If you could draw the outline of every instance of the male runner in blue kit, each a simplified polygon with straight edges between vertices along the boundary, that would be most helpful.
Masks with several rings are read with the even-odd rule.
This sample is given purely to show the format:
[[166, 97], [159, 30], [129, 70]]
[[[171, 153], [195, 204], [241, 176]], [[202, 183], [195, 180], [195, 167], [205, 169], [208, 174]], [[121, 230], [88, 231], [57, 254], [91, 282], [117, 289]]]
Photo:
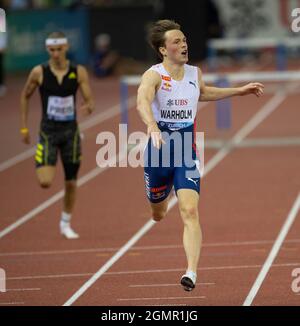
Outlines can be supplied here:
[[65, 193], [63, 203], [63, 209], [60, 224], [60, 233], [68, 239], [75, 239], [80, 236], [72, 230], [70, 223], [76, 197], [76, 181], [81, 159], [81, 143], [80, 134], [76, 118], [76, 97], [77, 89], [79, 88], [84, 99], [84, 103], [80, 109], [87, 111], [90, 114], [94, 109], [94, 102], [91, 93], [87, 71], [82, 65], [74, 65], [67, 59], [66, 54], [69, 48], [68, 40], [62, 32], [55, 32], [50, 34], [46, 40], [46, 47], [50, 58], [48, 62], [34, 67], [31, 71], [21, 95], [21, 136], [24, 143], [30, 144], [30, 136], [27, 123], [29, 100], [38, 86], [39, 88], [42, 105], [42, 119], [40, 127], [39, 140], [37, 145], [35, 158], [37, 175], [40, 186], [44, 188], [50, 187], [54, 178], [58, 152], [60, 152], [65, 174]]
[[[234, 96], [254, 94], [258, 97], [262, 95], [264, 86], [259, 83], [250, 83], [242, 87], [230, 88], [207, 87], [203, 81], [201, 70], [197, 67], [188, 65], [188, 47], [186, 39], [178, 24], [169, 20], [162, 20], [155, 23], [150, 30], [149, 37], [149, 42], [162, 61], [161, 63], [153, 66], [145, 72], [138, 90], [137, 109], [143, 121], [146, 125], [148, 134], [150, 138], [145, 151], [145, 168], [144, 173], [147, 196], [151, 205], [153, 221], [161, 221], [166, 214], [171, 190], [173, 186], [177, 195], [180, 213], [184, 224], [183, 243], [187, 259], [187, 266], [186, 273], [182, 276], [180, 281], [183, 287], [187, 291], [193, 290], [196, 284], [197, 270], [202, 240], [201, 228], [199, 223], [198, 206], [200, 187], [200, 173], [198, 169], [199, 163], [196, 153], [194, 134], [194, 125], [198, 101], [212, 101]], [[174, 164], [176, 160], [181, 157], [185, 158], [186, 143], [181, 147], [176, 146], [170, 142], [166, 144], [165, 135], [171, 136], [176, 132], [184, 137], [190, 135], [190, 149], [192, 153], [191, 159], [184, 160], [180, 166]], [[164, 163], [164, 148], [164, 146], [170, 145], [169, 151], [165, 151], [169, 155], [170, 163], [167, 167]], [[161, 155], [157, 166], [152, 166], [152, 158], [156, 149]]]

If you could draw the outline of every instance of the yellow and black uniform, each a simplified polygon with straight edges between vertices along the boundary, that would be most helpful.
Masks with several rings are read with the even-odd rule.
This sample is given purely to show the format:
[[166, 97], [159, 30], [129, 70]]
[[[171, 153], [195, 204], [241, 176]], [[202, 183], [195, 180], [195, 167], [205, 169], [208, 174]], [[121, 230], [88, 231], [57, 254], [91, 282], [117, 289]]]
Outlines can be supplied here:
[[49, 165], [56, 166], [58, 150], [60, 153], [64, 168], [66, 180], [76, 179], [78, 170], [80, 165], [81, 155], [81, 143], [79, 130], [76, 118], [76, 93], [78, 88], [77, 73], [77, 65], [70, 65], [67, 73], [60, 84], [47, 63], [42, 65], [43, 73], [43, 81], [39, 88], [42, 102], [42, 118], [39, 136], [39, 141], [37, 145], [35, 159], [37, 167]]

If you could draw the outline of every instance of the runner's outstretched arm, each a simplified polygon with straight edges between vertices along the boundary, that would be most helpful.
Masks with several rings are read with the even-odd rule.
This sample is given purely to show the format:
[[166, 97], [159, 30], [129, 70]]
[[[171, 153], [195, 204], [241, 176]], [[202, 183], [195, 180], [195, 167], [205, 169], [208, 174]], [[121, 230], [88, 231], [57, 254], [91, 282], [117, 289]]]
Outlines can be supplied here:
[[224, 88], [220, 88], [216, 87], [206, 86], [203, 80], [201, 71], [198, 67], [198, 73], [200, 89], [200, 96], [199, 101], [213, 101], [222, 99], [234, 96], [242, 96], [246, 95], [253, 94], [259, 97], [263, 94], [264, 86], [263, 84], [257, 82], [251, 83], [245, 85], [240, 87]]

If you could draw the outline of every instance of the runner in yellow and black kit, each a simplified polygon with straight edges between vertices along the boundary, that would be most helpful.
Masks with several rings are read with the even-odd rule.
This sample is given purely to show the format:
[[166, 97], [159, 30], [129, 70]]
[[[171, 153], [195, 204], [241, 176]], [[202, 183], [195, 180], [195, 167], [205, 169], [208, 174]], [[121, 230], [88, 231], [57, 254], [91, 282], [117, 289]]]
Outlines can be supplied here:
[[93, 112], [94, 104], [90, 89], [87, 71], [83, 66], [77, 65], [72, 65], [66, 57], [66, 54], [69, 47], [66, 36], [60, 32], [54, 32], [47, 37], [46, 41], [46, 45], [50, 58], [49, 62], [37, 66], [32, 69], [22, 93], [21, 98], [21, 133], [23, 142], [30, 143], [30, 137], [27, 125], [28, 108], [29, 100], [37, 87], [39, 87], [42, 104], [42, 118], [39, 136], [39, 141], [37, 145], [35, 158], [37, 170], [37, 176], [41, 187], [46, 188], [50, 187], [54, 178], [58, 152], [60, 152], [65, 174], [65, 192], [63, 210], [60, 223], [60, 231], [67, 239], [74, 239], [80, 237], [72, 229], [70, 225], [71, 217], [75, 202], [76, 194], [76, 181], [81, 159], [81, 148], [80, 135], [76, 118], [76, 94], [79, 86], [84, 99], [84, 103], [82, 107], [89, 113]]

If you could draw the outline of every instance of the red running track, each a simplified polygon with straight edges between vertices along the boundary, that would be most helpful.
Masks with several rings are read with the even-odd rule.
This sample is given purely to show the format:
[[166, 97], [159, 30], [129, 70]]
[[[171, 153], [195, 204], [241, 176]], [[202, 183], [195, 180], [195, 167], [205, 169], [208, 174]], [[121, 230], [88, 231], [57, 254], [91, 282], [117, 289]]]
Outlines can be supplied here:
[[[185, 256], [181, 241], [182, 235], [182, 224], [176, 205], [170, 211], [165, 219], [151, 229], [85, 291], [80, 294], [74, 305], [230, 305], [243, 305], [269, 254], [295, 202], [300, 190], [300, 143], [281, 145], [276, 138], [297, 140], [300, 136], [298, 103], [300, 95], [293, 93], [286, 96], [262, 122], [258, 123], [246, 138], [249, 142], [258, 141], [251, 146], [234, 147], [214, 166], [202, 181], [201, 197], [199, 210], [204, 240], [198, 274], [198, 285], [192, 293], [183, 292], [179, 284], [179, 279], [185, 268]], [[32, 156], [0, 172], [0, 232], [31, 212], [31, 219], [0, 238], [0, 267], [6, 270], [8, 291], [0, 294], [0, 305], [63, 305], [149, 220], [149, 207], [144, 193], [142, 168], [110, 168], [96, 175], [79, 188], [78, 201], [74, 215], [74, 227], [80, 234], [80, 240], [68, 241], [61, 238], [57, 231], [62, 202], [59, 198], [51, 204], [48, 200], [62, 189], [62, 172], [59, 166], [55, 182], [50, 190], [44, 191], [37, 186]], [[300, 267], [299, 208], [293, 222], [253, 301], [253, 305], [299, 305], [300, 295], [292, 291], [292, 270]], [[274, 103], [274, 94], [268, 94], [259, 100], [253, 97], [233, 99], [233, 126], [229, 132], [221, 132], [215, 129], [214, 104], [208, 104], [198, 114], [198, 130], [205, 132], [206, 139], [230, 139], [258, 113], [264, 110], [266, 104]], [[23, 80], [13, 81], [7, 97], [1, 100], [1, 163], [27, 149], [18, 140], [18, 100], [15, 95], [19, 93]], [[95, 156], [99, 146], [94, 142], [99, 131], [112, 131], [117, 133], [120, 117], [117, 115], [84, 131], [84, 158], [80, 179], [96, 168]], [[118, 82], [112, 78], [107, 82], [92, 81], [98, 105], [95, 115], [118, 104]], [[32, 133], [36, 135], [39, 116], [38, 98], [33, 101], [30, 123]], [[130, 131], [145, 129], [132, 109], [130, 115]], [[211, 159], [222, 149], [206, 148], [205, 153], [206, 168], [212, 163]], [[32, 211], [46, 201], [47, 207], [36, 214]], [[271, 144], [263, 144], [262, 139], [271, 140]], [[81, 116], [81, 121], [89, 119]]]

